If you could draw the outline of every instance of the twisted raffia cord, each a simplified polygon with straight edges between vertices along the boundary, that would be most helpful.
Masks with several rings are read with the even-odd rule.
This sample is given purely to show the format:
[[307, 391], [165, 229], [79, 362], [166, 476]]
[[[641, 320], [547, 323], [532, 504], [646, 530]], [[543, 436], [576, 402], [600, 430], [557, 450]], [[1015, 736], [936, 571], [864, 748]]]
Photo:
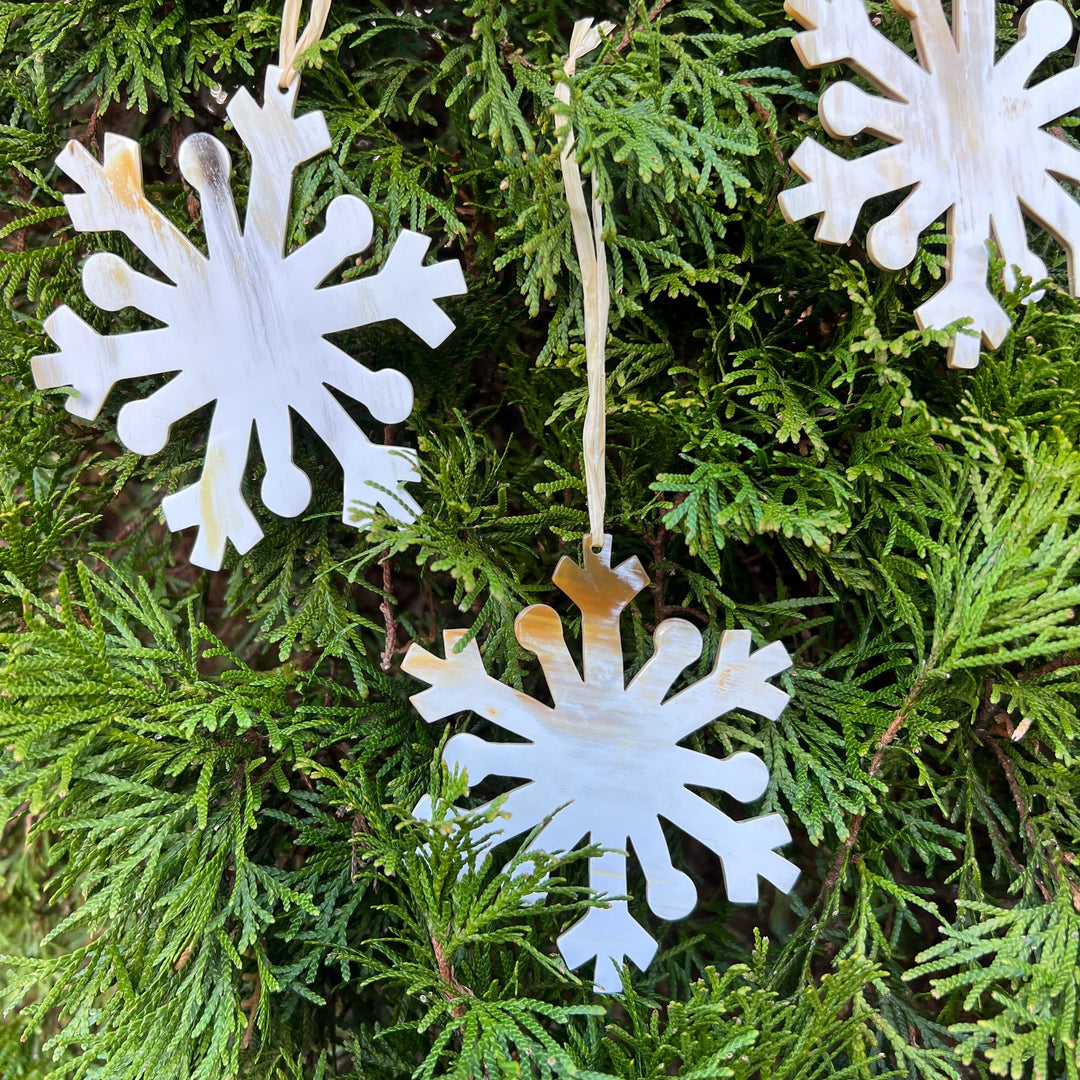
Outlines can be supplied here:
[[279, 66], [282, 72], [278, 86], [283, 89], [292, 84], [299, 76], [294, 63], [300, 55], [319, 41], [325, 28], [332, 0], [312, 0], [310, 20], [301, 35], [299, 28], [302, 0], [286, 0], [281, 26]]
[[[596, 195], [595, 173], [592, 180], [591, 220], [574, 151], [575, 137], [567, 116], [557, 114], [555, 120], [556, 132], [566, 131], [560, 162], [582, 280], [588, 380], [588, 398], [583, 437], [583, 453], [591, 542], [595, 548], [603, 543], [606, 494], [605, 463], [606, 423], [606, 383], [605, 352], [610, 298], [605, 246], [602, 238], [603, 212]], [[564, 70], [567, 80], [574, 75], [577, 61], [600, 45], [604, 37], [615, 28], [613, 23], [605, 22], [594, 26], [591, 18], [575, 22]], [[556, 97], [566, 105], [570, 103], [570, 84], [564, 80], [555, 87]]]

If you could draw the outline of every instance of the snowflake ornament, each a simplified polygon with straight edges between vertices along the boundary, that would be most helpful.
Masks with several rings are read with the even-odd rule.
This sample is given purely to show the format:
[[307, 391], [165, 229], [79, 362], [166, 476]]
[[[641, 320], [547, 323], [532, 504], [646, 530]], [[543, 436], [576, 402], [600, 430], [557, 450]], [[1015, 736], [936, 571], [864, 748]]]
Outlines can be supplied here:
[[410, 452], [370, 443], [330, 389], [364, 403], [377, 422], [398, 423], [410, 414], [414, 397], [409, 379], [396, 370], [371, 371], [326, 340], [325, 335], [391, 319], [399, 320], [433, 348], [454, 328], [434, 300], [466, 292], [458, 262], [422, 265], [430, 240], [415, 232], [403, 231], [380, 273], [319, 289], [320, 284], [345, 260], [364, 251], [372, 238], [373, 218], [363, 200], [344, 194], [329, 204], [325, 231], [290, 254], [284, 253], [294, 170], [332, 147], [323, 114], [294, 115], [299, 83], [280, 91], [280, 68], [268, 68], [262, 106], [243, 88], [232, 99], [226, 112], [253, 158], [250, 191], [242, 230], [230, 188], [230, 154], [219, 140], [205, 133], [192, 134], [179, 148], [180, 172], [199, 194], [208, 253], [204, 255], [145, 197], [138, 142], [107, 133], [101, 165], [77, 140], [68, 143], [57, 163], [84, 191], [64, 199], [74, 226], [82, 232], [121, 231], [168, 280], [140, 274], [113, 253], [94, 254], [83, 267], [86, 297], [108, 312], [131, 306], [166, 325], [140, 332], [103, 338], [66, 305], [46, 320], [45, 330], [62, 351], [33, 359], [33, 374], [39, 388], [76, 387], [66, 406], [76, 417], [95, 419], [116, 381], [175, 372], [174, 378], [147, 398], [124, 405], [118, 416], [119, 439], [132, 452], [150, 455], [163, 449], [173, 422], [214, 401], [215, 407], [199, 482], [163, 500], [170, 529], [199, 526], [191, 561], [214, 570], [221, 568], [228, 539], [244, 554], [263, 534], [242, 492], [254, 425], [266, 468], [260, 494], [268, 510], [293, 517], [309, 505], [311, 482], [293, 461], [291, 408], [306, 420], [338, 459], [344, 471], [344, 521], [350, 524], [350, 504], [380, 504], [393, 516], [410, 520], [420, 509], [400, 485], [418, 477]]
[[816, 239], [837, 245], [849, 241], [862, 204], [876, 196], [913, 187], [902, 206], [868, 230], [867, 252], [879, 268], [896, 271], [912, 263], [920, 233], [947, 211], [948, 257], [946, 285], [914, 313], [921, 328], [940, 328], [969, 317], [975, 334], [959, 333], [949, 351], [950, 367], [977, 367], [981, 340], [996, 349], [1010, 329], [1010, 319], [987, 288], [989, 239], [1007, 264], [1006, 284], [1014, 289], [1017, 271], [1037, 281], [1046, 277], [1045, 264], [1027, 247], [1024, 214], [1052, 235], [1067, 251], [1071, 292], [1077, 293], [1076, 255], [1080, 239], [1080, 204], [1058, 184], [1059, 178], [1080, 183], [1080, 152], [1041, 128], [1080, 105], [1080, 67], [1027, 86], [1036, 68], [1049, 54], [1067, 45], [1074, 30], [1067, 10], [1054, 0], [1038, 0], [1020, 17], [1018, 42], [995, 64], [995, 0], [953, 0], [951, 29], [939, 0], [892, 0], [911, 24], [918, 64], [875, 29], [862, 0], [786, 0], [785, 10], [807, 29], [793, 43], [801, 61], [809, 68], [845, 61], [886, 96], [869, 95], [850, 82], [835, 83], [820, 97], [819, 112], [824, 129], [836, 139], [867, 132], [895, 144], [848, 161], [807, 138], [791, 158], [792, 168], [809, 183], [782, 193], [779, 206], [788, 222], [821, 214]]
[[[432, 685], [411, 700], [428, 723], [469, 710], [528, 742], [496, 743], [459, 733], [446, 744], [444, 761], [465, 770], [472, 785], [491, 775], [529, 779], [506, 797], [500, 821], [478, 836], [490, 846], [544, 824], [528, 850], [568, 851], [588, 833], [590, 843], [611, 850], [590, 860], [590, 887], [612, 898], [627, 895], [627, 840], [646, 876], [648, 905], [656, 915], [669, 921], [687, 916], [696, 904], [696, 890], [689, 877], [672, 866], [660, 816], [709, 847], [722, 861], [729, 900], [755, 902], [758, 874], [786, 892], [794, 885], [799, 870], [772, 850], [791, 841], [787, 826], [777, 813], [736, 822], [686, 785], [723, 791], [744, 803], [760, 798], [769, 782], [768, 770], [758, 757], [742, 751], [721, 760], [678, 745], [691, 733], [735, 708], [777, 719], [789, 697], [765, 680], [791, 666], [784, 647], [776, 642], [751, 654], [749, 631], [725, 631], [712, 673], [665, 701], [680, 673], [701, 656], [702, 634], [687, 620], [666, 619], [655, 629], [655, 653], [627, 686], [624, 676], [620, 626], [621, 611], [650, 582], [636, 557], [611, 568], [611, 536], [605, 536], [602, 550], [595, 554], [587, 537], [582, 567], [563, 557], [553, 580], [581, 611], [584, 675], [580, 674], [566, 646], [559, 614], [547, 605], [532, 606], [519, 613], [515, 629], [519, 642], [539, 658], [555, 707], [551, 707], [487, 675], [475, 641], [454, 652], [465, 631], [444, 632], [445, 660], [413, 643], [402, 666], [407, 673]], [[628, 957], [643, 971], [657, 950], [653, 936], [631, 916], [625, 899], [613, 899], [593, 909], [558, 939], [562, 956], [572, 970], [594, 957], [596, 990], [617, 993], [622, 985], [616, 965]], [[417, 816], [430, 817], [429, 799], [417, 806]]]

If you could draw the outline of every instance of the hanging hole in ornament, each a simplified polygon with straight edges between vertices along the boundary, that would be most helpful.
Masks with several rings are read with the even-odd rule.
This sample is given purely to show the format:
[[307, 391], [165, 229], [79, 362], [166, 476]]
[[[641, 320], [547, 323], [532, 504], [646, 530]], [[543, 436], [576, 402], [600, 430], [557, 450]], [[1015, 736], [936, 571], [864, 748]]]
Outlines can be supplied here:
[[605, 561], [610, 562], [612, 543], [612, 538], [611, 534], [604, 533], [599, 544], [593, 542], [592, 533], [585, 535], [583, 539], [583, 547], [585, 555], [590, 555], [594, 557], [600, 557]]

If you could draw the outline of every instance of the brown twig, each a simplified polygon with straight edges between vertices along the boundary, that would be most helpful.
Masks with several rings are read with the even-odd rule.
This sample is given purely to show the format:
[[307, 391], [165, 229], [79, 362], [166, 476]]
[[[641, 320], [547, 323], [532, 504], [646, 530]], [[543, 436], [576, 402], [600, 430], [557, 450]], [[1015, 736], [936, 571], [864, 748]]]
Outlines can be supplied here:
[[[869, 778], [875, 778], [883, 763], [886, 749], [894, 742], [917, 700], [932, 664], [931, 656], [913, 683], [891, 722], [877, 743], [868, 771]], [[823, 881], [819, 897], [823, 898], [835, 888], [845, 868], [864, 821], [864, 815], [860, 813], [853, 816], [848, 835], [842, 843], [832, 864]]]
[[[33, 193], [33, 187], [27, 178], [15, 168], [10, 168], [8, 175], [22, 196], [28, 201], [32, 199]], [[12, 237], [10, 250], [16, 254], [26, 251], [29, 227], [27, 226], [16, 231]]]
[[381, 668], [385, 673], [391, 670], [393, 657], [397, 647], [397, 636], [398, 624], [393, 614], [392, 605], [392, 561], [388, 558], [381, 562], [382, 572], [382, 582], [384, 595], [380, 605], [380, 610], [383, 616], [386, 630], [386, 636], [384, 648], [381, 660]]
[[[991, 720], [1003, 719], [1006, 732], [1012, 741], [1017, 741], [1017, 732], [1024, 733], [1021, 728], [1013, 729], [1007, 713], [996, 713], [992, 698], [994, 683], [990, 674], [984, 678], [982, 698], [974, 729], [975, 735], [995, 756], [1005, 776], [1008, 788], [1018, 812], [1021, 827], [1032, 851], [1037, 853], [1039, 841], [1030, 820], [1030, 812], [1011, 762], [991, 729]], [[1018, 681], [1031, 679], [1077, 662], [1075, 658], [1062, 657], [1018, 676]], [[1051, 899], [1050, 893], [1043, 882], [1035, 877], [1035, 883], [1046, 902]], [[1061, 884], [1061, 876], [1058, 868], [1051, 859], [1048, 864], [1056, 883]], [[1010, 862], [1018, 871], [1023, 872], [1024, 868], [1012, 855], [1004, 844]]]
[[1022, 682], [1037, 678], [1063, 668], [1074, 666], [1080, 666], [1080, 657], [1072, 657], [1062, 656], [1027, 672], [1023, 672], [1016, 676], [1018, 682]]
[[[443, 991], [447, 1001], [451, 1002], [457, 997], [474, 997], [473, 992], [457, 980], [453, 966], [446, 957], [441, 944], [437, 937], [431, 935], [431, 942], [440, 978], [447, 984], [448, 989]], [[456, 1004], [452, 1010], [452, 1014], [456, 1020], [465, 1015], [466, 1009], [462, 1004]]]
[[536, 70], [536, 66], [525, 58], [520, 48], [514, 48], [512, 41], [506, 35], [500, 42], [500, 50], [506, 63], [513, 65], [517, 64], [525, 68], [532, 70]]
[[393, 614], [392, 601], [392, 561], [388, 558], [381, 562], [382, 574], [383, 597], [380, 606], [380, 610], [383, 616], [386, 630], [386, 638], [381, 660], [381, 669], [385, 672], [389, 672], [392, 667], [393, 657], [397, 649], [397, 638], [398, 624]]
[[[633, 28], [633, 22], [632, 18], [628, 18], [623, 36], [619, 43], [615, 48], [616, 53], [622, 53], [630, 44], [632, 38]], [[652, 24], [671, 1], [672, 0], [659, 0], [648, 14], [647, 19], [649, 24]]]
[[998, 843], [1005, 858], [1015, 871], [1021, 874], [1025, 871], [1025, 867], [1015, 856], [1009, 847], [1008, 842], [1006, 838], [996, 823], [991, 817], [987, 817], [985, 824], [988, 830]]
[[[774, 118], [764, 106], [749, 93], [747, 97], [755, 113], [766, 126], [766, 131], [771, 142], [776, 159], [781, 166], [785, 166], [786, 162], [780, 146], [779, 138], [770, 123]], [[752, 89], [752, 84], [749, 80], [743, 79], [738, 84]]]
[[353, 818], [351, 828], [352, 848], [350, 864], [352, 881], [356, 881], [360, 867], [360, 859], [358, 851], [358, 842], [357, 837], [362, 834], [370, 834], [370, 825], [366, 818], [361, 812], [357, 812]]
[[652, 591], [654, 604], [655, 618], [658, 623], [663, 620], [667, 612], [665, 592], [667, 573], [664, 567], [667, 529], [661, 524], [654, 535], [645, 537], [651, 549], [653, 557], [653, 580]]
[[252, 973], [253, 985], [252, 994], [240, 1003], [242, 1008], [250, 1008], [250, 1015], [241, 1042], [241, 1048], [245, 1050], [249, 1048], [253, 1036], [256, 1017], [261, 995], [261, 980], [257, 971]]
[[101, 104], [103, 99], [99, 96], [90, 115], [85, 131], [79, 136], [77, 141], [83, 145], [91, 148], [97, 151], [98, 145], [96, 138], [96, 133], [99, 121], [101, 117]]
[[[381, 562], [383, 595], [380, 607], [386, 630], [386, 637], [381, 662], [381, 669], [385, 672], [391, 672], [393, 657], [397, 649], [397, 638], [398, 624], [393, 614], [392, 563], [389, 557]], [[393, 446], [395, 429], [393, 425], [384, 425], [384, 445]]]
[[[996, 738], [987, 733], [979, 733], [980, 740], [992, 751], [1003, 771], [1011, 795], [1019, 813], [1020, 823], [1032, 851], [1037, 852], [1039, 844], [1037, 836], [1030, 820], [1030, 813], [1011, 763]], [[1044, 884], [1037, 877], [1034, 881], [1045, 901], [1050, 902], [1051, 894]], [[1055, 881], [1060, 884], [1060, 872], [1051, 859], [1048, 864]]]

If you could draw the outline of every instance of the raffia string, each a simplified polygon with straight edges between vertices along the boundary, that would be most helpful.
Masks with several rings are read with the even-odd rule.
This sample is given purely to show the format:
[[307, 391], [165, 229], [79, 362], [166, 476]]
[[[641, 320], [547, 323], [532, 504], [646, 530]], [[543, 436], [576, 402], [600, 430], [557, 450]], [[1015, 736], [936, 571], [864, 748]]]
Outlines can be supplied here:
[[[596, 196], [595, 175], [592, 182], [591, 219], [574, 151], [575, 137], [566, 115], [555, 115], [556, 132], [566, 132], [560, 163], [582, 280], [588, 380], [588, 398], [583, 437], [584, 466], [591, 541], [595, 549], [603, 544], [606, 494], [605, 461], [606, 425], [606, 379], [605, 354], [610, 298], [605, 246], [602, 238], [603, 212]], [[605, 22], [594, 26], [591, 18], [578, 21], [573, 28], [569, 53], [563, 69], [568, 80], [573, 76], [579, 59], [600, 46], [604, 37], [616, 28], [613, 23]], [[565, 104], [570, 103], [570, 87], [568, 81], [560, 81], [555, 88], [556, 97]]]
[[325, 28], [332, 0], [312, 0], [310, 19], [301, 35], [299, 28], [302, 0], [286, 0], [281, 27], [279, 65], [282, 71], [278, 86], [284, 90], [297, 79], [299, 74], [294, 64], [300, 55], [319, 41]]

